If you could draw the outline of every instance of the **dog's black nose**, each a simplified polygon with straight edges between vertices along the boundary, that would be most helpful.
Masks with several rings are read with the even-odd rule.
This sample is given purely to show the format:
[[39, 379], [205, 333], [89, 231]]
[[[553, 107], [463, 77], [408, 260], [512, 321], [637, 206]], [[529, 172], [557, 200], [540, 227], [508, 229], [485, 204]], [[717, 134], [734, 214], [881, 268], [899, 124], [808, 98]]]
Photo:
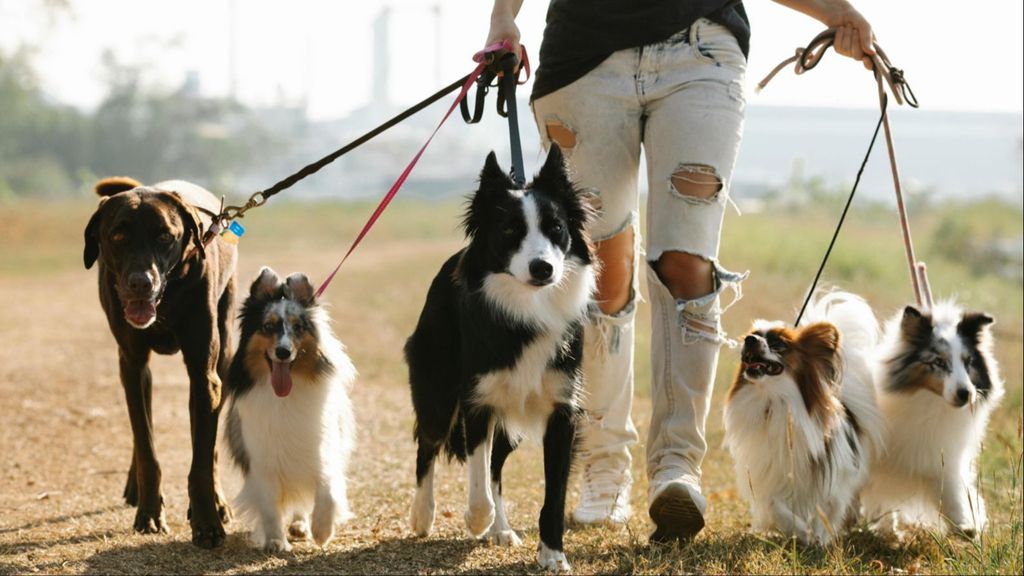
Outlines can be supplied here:
[[137, 272], [128, 274], [127, 283], [128, 289], [134, 294], [148, 294], [152, 292], [153, 284], [149, 274], [144, 272]]
[[541, 259], [535, 259], [530, 262], [529, 267], [530, 273], [534, 280], [546, 281], [550, 279], [553, 273], [553, 266], [549, 263]]
[[287, 360], [291, 355], [291, 349], [284, 347], [277, 347], [275, 351], [276, 357], [280, 360]]
[[969, 391], [965, 388], [959, 388], [956, 393], [956, 398], [958, 405], [962, 406], [968, 402], [969, 396]]
[[752, 334], [745, 336], [744, 343], [744, 347], [753, 347], [758, 345], [758, 337]]

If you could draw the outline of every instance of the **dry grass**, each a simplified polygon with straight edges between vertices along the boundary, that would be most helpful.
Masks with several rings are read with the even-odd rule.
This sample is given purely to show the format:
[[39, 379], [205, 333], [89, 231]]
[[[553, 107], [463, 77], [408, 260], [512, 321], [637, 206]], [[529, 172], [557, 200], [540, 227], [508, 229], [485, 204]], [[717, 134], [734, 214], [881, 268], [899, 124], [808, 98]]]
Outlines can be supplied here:
[[[154, 359], [155, 431], [171, 536], [142, 536], [131, 533], [132, 511], [120, 499], [130, 457], [131, 435], [117, 374], [115, 345], [105, 326], [96, 295], [95, 272], [81, 270], [81, 234], [92, 204], [49, 206], [32, 203], [0, 206], [6, 227], [0, 230], [0, 411], [3, 423], [0, 432], [0, 573], [342, 573], [533, 572], [542, 481], [538, 447], [526, 446], [512, 456], [506, 474], [510, 521], [524, 533], [524, 547], [500, 549], [468, 539], [463, 529], [464, 471], [456, 466], [442, 467], [438, 477], [438, 519], [433, 537], [413, 539], [405, 523], [414, 484], [412, 418], [400, 347], [415, 322], [429, 279], [445, 256], [459, 245], [454, 204], [397, 203], [339, 276], [327, 294], [336, 328], [361, 372], [354, 396], [361, 436], [350, 473], [352, 503], [357, 516], [324, 551], [305, 543], [291, 554], [271, 555], [251, 550], [235, 524], [224, 547], [210, 552], [191, 546], [185, 512], [189, 450], [186, 378], [178, 357]], [[992, 310], [1000, 320], [999, 351], [1010, 393], [993, 421], [984, 458], [983, 481], [993, 526], [979, 545], [922, 535], [905, 547], [893, 549], [861, 530], [829, 548], [800, 548], [784, 540], [748, 534], [748, 511], [733, 487], [730, 458], [721, 444], [720, 396], [736, 362], [735, 353], [723, 350], [715, 407], [709, 423], [711, 449], [705, 464], [705, 487], [711, 504], [706, 531], [689, 547], [648, 547], [642, 444], [634, 450], [634, 517], [626, 530], [572, 527], [566, 536], [567, 554], [580, 573], [781, 572], [837, 573], [1021, 572], [1021, 287], [985, 279], [985, 293], [973, 293], [971, 279], [933, 265], [933, 286], [959, 291], [967, 300]], [[367, 207], [281, 204], [265, 208], [248, 219], [249, 233], [243, 241], [240, 278], [244, 285], [264, 263], [282, 272], [303, 271], [319, 279], [331, 268], [367, 212]], [[812, 269], [816, 248], [803, 255], [762, 240], [781, 224], [756, 216], [733, 222], [722, 255], [727, 267], [755, 270], [745, 289], [748, 295], [727, 317], [727, 329], [739, 333], [754, 316], [790, 318]], [[893, 225], [856, 221], [850, 230], [878, 260], [865, 265], [879, 277], [846, 284], [888, 312], [900, 304], [887, 276], [899, 277], [899, 251], [877, 252]], [[644, 439], [648, 417], [646, 338], [641, 338], [638, 360], [638, 396], [633, 412]], [[785, 225], [806, 225], [808, 238], [823, 237], [829, 224], [807, 225], [792, 217]], [[221, 470], [229, 495], [239, 488], [238, 475], [226, 465]], [[640, 334], [646, 333], [646, 311], [642, 311]]]

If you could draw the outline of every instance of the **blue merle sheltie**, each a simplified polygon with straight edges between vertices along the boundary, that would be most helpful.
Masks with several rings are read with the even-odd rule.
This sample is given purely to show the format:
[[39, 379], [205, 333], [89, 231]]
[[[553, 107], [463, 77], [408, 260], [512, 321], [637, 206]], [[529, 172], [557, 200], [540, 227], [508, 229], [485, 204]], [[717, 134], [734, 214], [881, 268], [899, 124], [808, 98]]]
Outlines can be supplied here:
[[867, 517], [885, 535], [901, 539], [904, 526], [923, 525], [940, 529], [948, 525], [955, 533], [970, 538], [978, 537], [986, 525], [985, 505], [978, 487], [977, 461], [990, 415], [1004, 394], [1004, 386], [993, 351], [992, 316], [965, 310], [948, 300], [926, 311], [909, 306], [888, 321], [879, 354], [877, 386], [879, 405], [889, 429], [888, 450], [873, 463], [871, 477], [861, 496]]
[[234, 503], [244, 523], [252, 528], [252, 544], [276, 553], [291, 550], [290, 540], [312, 540], [322, 547], [333, 537], [336, 523], [351, 517], [346, 492], [346, 469], [354, 441], [354, 421], [348, 391], [357, 374], [340, 341], [333, 335], [325, 312], [316, 301], [313, 288], [304, 274], [293, 274], [283, 281], [272, 269], [264, 267], [251, 285], [250, 294], [242, 307], [240, 344], [230, 368], [227, 388], [230, 400], [226, 430], [227, 442], [234, 460], [244, 475], [244, 484]]
[[567, 175], [561, 150], [553, 144], [543, 167], [532, 182], [520, 190], [500, 168], [493, 153], [487, 157], [477, 190], [468, 203], [463, 225], [469, 244], [445, 262], [431, 284], [417, 327], [405, 346], [416, 419], [415, 438], [418, 444], [416, 468], [418, 486], [410, 517], [411, 529], [420, 536], [429, 534], [434, 520], [433, 474], [435, 461], [440, 451], [469, 464], [469, 499], [464, 521], [473, 537], [487, 536], [500, 545], [517, 545], [521, 541], [509, 525], [502, 500], [502, 467], [521, 438], [542, 439], [545, 476], [545, 498], [539, 521], [540, 542], [537, 561], [546, 569], [569, 570], [563, 550], [564, 506], [580, 406], [583, 323], [595, 286], [595, 267], [586, 227], [592, 213], [586, 200]]

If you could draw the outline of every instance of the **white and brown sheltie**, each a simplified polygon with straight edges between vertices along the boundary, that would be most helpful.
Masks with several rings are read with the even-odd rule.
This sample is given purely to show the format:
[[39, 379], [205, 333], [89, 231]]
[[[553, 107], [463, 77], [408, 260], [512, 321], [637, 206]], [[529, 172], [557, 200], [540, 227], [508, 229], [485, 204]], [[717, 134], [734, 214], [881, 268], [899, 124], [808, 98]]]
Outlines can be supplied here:
[[519, 189], [498, 165], [493, 153], [489, 155], [464, 220], [468, 246], [445, 261], [430, 288], [418, 323], [405, 348], [416, 420], [417, 461], [416, 466], [417, 491], [409, 519], [414, 533], [428, 535], [434, 519], [434, 463], [441, 450], [469, 464], [469, 503], [465, 518], [468, 530], [475, 538], [486, 535], [500, 545], [519, 545], [520, 539], [507, 522], [502, 495], [502, 467], [521, 437], [531, 437], [544, 442], [545, 497], [539, 520], [538, 562], [546, 569], [569, 570], [563, 545], [565, 497], [580, 405], [583, 323], [595, 284], [593, 259], [585, 228], [590, 213], [581, 194], [568, 179], [560, 150], [553, 144], [540, 174], [524, 189]]
[[290, 550], [289, 536], [294, 540], [312, 539], [322, 547], [333, 537], [336, 523], [351, 518], [346, 493], [346, 469], [354, 441], [354, 421], [348, 391], [357, 374], [340, 341], [333, 335], [325, 312], [316, 303], [313, 288], [304, 274], [293, 274], [283, 282], [272, 269], [264, 267], [254, 282], [241, 312], [241, 335], [239, 349], [231, 365], [227, 387], [230, 400], [226, 432], [230, 452], [244, 476], [244, 484], [234, 504], [242, 520], [252, 528], [253, 545], [277, 552]]
[[986, 524], [985, 506], [976, 484], [976, 461], [990, 414], [1002, 396], [1004, 388], [992, 350], [991, 326], [993, 318], [983, 313], [966, 312], [951, 302], [944, 302], [925, 314], [910, 305], [887, 323], [880, 354], [877, 380], [879, 405], [889, 428], [888, 450], [873, 463], [871, 478], [862, 495], [865, 513], [883, 533], [900, 538], [902, 522], [942, 528], [944, 520], [957, 532], [970, 538], [977, 536]]
[[752, 507], [752, 526], [756, 531], [776, 530], [807, 543], [826, 544], [846, 528], [847, 520], [856, 510], [858, 492], [868, 478], [868, 463], [881, 450], [884, 438], [882, 418], [876, 406], [871, 358], [878, 339], [878, 324], [870, 308], [860, 297], [837, 291], [818, 300], [809, 307], [804, 325], [791, 329], [778, 322], [756, 321], [750, 334], [744, 338], [741, 366], [728, 393], [725, 411], [726, 442], [734, 459], [738, 487]]

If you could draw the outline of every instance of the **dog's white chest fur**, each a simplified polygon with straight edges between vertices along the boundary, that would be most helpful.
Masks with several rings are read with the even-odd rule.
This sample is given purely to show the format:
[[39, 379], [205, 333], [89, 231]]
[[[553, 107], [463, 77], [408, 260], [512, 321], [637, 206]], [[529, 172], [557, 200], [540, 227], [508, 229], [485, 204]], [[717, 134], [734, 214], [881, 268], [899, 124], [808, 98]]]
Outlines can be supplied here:
[[582, 266], [567, 259], [563, 280], [558, 285], [539, 290], [525, 285], [508, 274], [491, 274], [485, 279], [483, 290], [489, 302], [507, 314], [515, 321], [537, 326], [541, 331], [536, 338], [524, 347], [512, 368], [493, 371], [481, 376], [475, 386], [474, 398], [477, 403], [493, 408], [507, 431], [516, 436], [542, 437], [545, 424], [556, 404], [576, 402], [574, 387], [568, 382], [572, 375], [548, 369], [551, 362], [566, 344], [566, 332], [572, 323], [582, 321], [595, 285], [595, 276], [591, 266]]
[[491, 372], [479, 378], [475, 391], [475, 402], [493, 408], [500, 417], [503, 427], [514, 436], [542, 437], [545, 423], [557, 403], [573, 403], [572, 386], [566, 382], [567, 374], [547, 370], [548, 365], [555, 355], [560, 344], [560, 335], [544, 334], [524, 349], [514, 368]]
[[263, 476], [266, 481], [279, 483], [283, 501], [312, 499], [319, 477], [342, 476], [345, 462], [352, 445], [352, 412], [350, 403], [339, 382], [310, 382], [297, 377], [292, 393], [286, 398], [276, 398], [268, 377], [256, 383], [251, 391], [237, 399], [237, 408], [243, 440], [250, 457], [250, 474]]

